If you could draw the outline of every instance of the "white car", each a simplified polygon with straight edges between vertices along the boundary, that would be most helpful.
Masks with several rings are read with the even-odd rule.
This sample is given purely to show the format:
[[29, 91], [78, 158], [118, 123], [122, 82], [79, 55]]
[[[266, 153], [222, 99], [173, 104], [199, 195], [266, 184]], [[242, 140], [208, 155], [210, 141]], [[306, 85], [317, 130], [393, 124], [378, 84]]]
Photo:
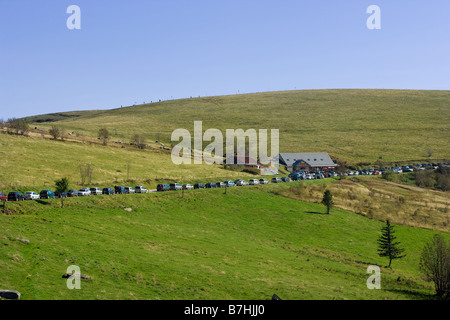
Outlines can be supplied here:
[[102, 190], [100, 188], [96, 187], [93, 187], [89, 189], [91, 193], [91, 195], [102, 195]]
[[257, 179], [250, 179], [249, 181], [249, 185], [258, 185], [259, 184], [259, 180]]
[[91, 195], [91, 191], [87, 188], [83, 188], [78, 191], [78, 196], [89, 196]]
[[195, 188], [190, 184], [185, 184], [181, 187], [183, 188], [181, 189], [190, 190]]
[[131, 187], [125, 187], [125, 193], [128, 194], [133, 194], [135, 193], [135, 189]]
[[24, 194], [24, 199], [27, 200], [36, 200], [40, 199], [39, 193], [38, 195], [36, 192], [29, 191]]
[[270, 182], [266, 179], [261, 178], [259, 181], [260, 184], [267, 184]]
[[147, 189], [145, 187], [141, 186], [136, 186], [135, 189], [135, 193], [147, 193]]

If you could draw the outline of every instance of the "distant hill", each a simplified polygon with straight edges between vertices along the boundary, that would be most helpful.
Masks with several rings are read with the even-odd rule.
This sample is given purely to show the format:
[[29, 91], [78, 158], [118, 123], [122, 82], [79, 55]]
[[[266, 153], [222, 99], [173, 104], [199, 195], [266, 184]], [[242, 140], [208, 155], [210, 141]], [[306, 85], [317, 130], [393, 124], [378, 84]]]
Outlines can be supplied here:
[[203, 121], [203, 130], [210, 128], [220, 129], [224, 134], [226, 129], [280, 129], [280, 152], [327, 152], [336, 160], [344, 160], [351, 164], [372, 164], [376, 162], [425, 161], [433, 159], [450, 159], [449, 131], [450, 109], [450, 91], [388, 90], [346, 90], [311, 90], [272, 92], [173, 100], [102, 111], [88, 111], [48, 114], [26, 118], [36, 126], [45, 127], [56, 125], [63, 127], [68, 131], [78, 131], [88, 136], [95, 137], [100, 127], [106, 127], [113, 135], [113, 139], [130, 140], [135, 133], [144, 134], [149, 141], [158, 139], [169, 144], [173, 129], [184, 128], [193, 132], [193, 125], [196, 120]]

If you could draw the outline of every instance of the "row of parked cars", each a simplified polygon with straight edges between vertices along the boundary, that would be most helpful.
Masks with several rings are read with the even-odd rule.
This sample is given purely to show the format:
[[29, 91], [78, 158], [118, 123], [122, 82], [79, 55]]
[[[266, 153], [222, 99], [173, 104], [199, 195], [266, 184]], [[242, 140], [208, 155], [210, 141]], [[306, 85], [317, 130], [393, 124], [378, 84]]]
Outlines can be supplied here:
[[[320, 171], [311, 171], [301, 170], [289, 174], [288, 177], [273, 177], [270, 182], [266, 179], [251, 179], [247, 181], [240, 179], [233, 181], [215, 182], [209, 182], [205, 184], [197, 183], [193, 185], [187, 184], [182, 185], [178, 183], [162, 184], [157, 184], [157, 191], [171, 191], [196, 189], [219, 188], [275, 183], [304, 180], [322, 179], [337, 176], [337, 173], [330, 171], [326, 172]], [[148, 193], [148, 190], [143, 186], [130, 187], [116, 186], [113, 188], [105, 188], [101, 189], [97, 187], [85, 188], [78, 190], [72, 189], [65, 193], [59, 193], [55, 191], [47, 190], [42, 190], [39, 194], [32, 191], [25, 192], [24, 194], [15, 191], [11, 192], [7, 195], [0, 193], [0, 201], [14, 201], [31, 200], [86, 196], [95, 195], [129, 194], [140, 193]], [[354, 175], [380, 175], [385, 171], [392, 171], [396, 173], [410, 172], [429, 169], [437, 169], [441, 164], [434, 163], [430, 164], [420, 164], [407, 166], [385, 167], [378, 169], [369, 169], [349, 171], [343, 175], [353, 176]]]
[[85, 188], [78, 190], [74, 189], [70, 189], [69, 191], [64, 193], [60, 193], [56, 191], [48, 190], [42, 190], [39, 194], [33, 191], [28, 191], [23, 194], [19, 192], [13, 191], [6, 195], [4, 193], [0, 193], [0, 201], [19, 201], [30, 200], [49, 199], [58, 198], [75, 197], [79, 197], [95, 195], [104, 195], [123, 194], [146, 193], [149, 191], [144, 187], [142, 186], [136, 186], [135, 188], [129, 187], [116, 186], [113, 188], [108, 188], [108, 187], [101, 189], [97, 187]]
[[271, 181], [263, 178], [259, 179], [250, 179], [248, 182], [244, 180], [240, 179], [233, 181], [229, 180], [222, 182], [209, 182], [205, 184], [197, 183], [193, 185], [189, 184], [184, 184], [182, 185], [178, 183], [164, 184], [159, 184], [157, 187], [157, 191], [171, 191], [184, 190], [199, 189], [220, 188], [240, 186], [254, 185], [274, 183], [285, 182], [291, 181], [291, 179], [287, 177], [280, 178], [275, 176]]

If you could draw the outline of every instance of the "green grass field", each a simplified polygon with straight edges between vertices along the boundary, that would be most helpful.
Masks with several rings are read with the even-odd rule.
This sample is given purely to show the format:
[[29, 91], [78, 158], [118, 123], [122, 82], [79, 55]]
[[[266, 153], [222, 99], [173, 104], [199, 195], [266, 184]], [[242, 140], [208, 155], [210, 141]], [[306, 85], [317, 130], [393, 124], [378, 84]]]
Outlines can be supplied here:
[[[425, 280], [418, 268], [420, 251], [436, 232], [449, 239], [449, 193], [394, 184], [375, 177], [364, 177], [357, 181], [332, 179], [230, 188], [224, 193], [224, 189], [198, 190], [179, 192], [106, 196], [66, 199], [64, 210], [59, 199], [6, 203], [5, 213], [0, 213], [0, 289], [18, 290], [26, 300], [33, 299], [213, 299], [269, 299], [275, 293], [283, 299], [371, 299], [433, 299], [433, 285]], [[356, 165], [396, 162], [423, 162], [450, 158], [449, 137], [450, 91], [368, 90], [305, 90], [176, 100], [105, 111], [74, 112], [30, 117], [33, 129], [29, 137], [0, 133], [0, 192], [53, 189], [56, 178], [68, 177], [73, 188], [80, 188], [80, 165], [91, 164], [93, 171], [91, 186], [103, 187], [144, 185], [149, 189], [160, 183], [201, 183], [252, 178], [251, 174], [223, 169], [217, 165], [173, 165], [169, 152], [161, 150], [155, 141], [159, 133], [162, 142], [169, 143], [171, 131], [178, 128], [192, 130], [195, 119], [203, 121], [203, 128], [234, 129], [280, 129], [280, 152], [327, 152], [334, 158]], [[398, 239], [406, 250], [406, 258], [394, 261], [392, 269], [385, 268], [389, 261], [377, 255], [377, 241], [383, 221], [388, 216], [396, 226]], [[96, 135], [100, 127], [107, 127], [112, 134], [111, 140], [129, 141], [134, 134], [144, 134], [152, 147], [145, 150], [113, 144], [102, 146]], [[69, 290], [62, 276], [70, 265], [78, 265], [83, 273], [92, 277], [91, 281], [82, 281], [82, 290]], [[56, 125], [79, 134], [71, 141], [56, 141], [41, 136], [39, 130]], [[368, 290], [366, 268], [372, 264], [382, 266], [381, 290]], [[336, 206], [330, 216], [319, 202], [326, 187], [334, 193]], [[28, 245], [15, 239], [28, 239]]]
[[[159, 132], [161, 141], [169, 143], [172, 131], [178, 128], [185, 128], [192, 132], [194, 120], [203, 121], [203, 130], [214, 128], [220, 129], [225, 136], [225, 129], [280, 129], [280, 152], [327, 152], [335, 159], [346, 161], [351, 164], [383, 162], [424, 161], [435, 159], [448, 159], [450, 155], [448, 118], [450, 120], [450, 91], [392, 90], [304, 90], [296, 91], [273, 92], [174, 100], [104, 111], [90, 111], [45, 115], [27, 118], [40, 128], [49, 128], [52, 124], [65, 128], [68, 132], [75, 131], [95, 138], [100, 127], [106, 127], [113, 135], [112, 139], [127, 141], [136, 133], [146, 135], [148, 141], [154, 142]], [[57, 122], [36, 122], [50, 119]]]
[[[425, 243], [432, 238], [434, 231], [396, 225], [398, 239], [406, 250], [406, 258], [394, 261], [392, 269], [386, 269], [387, 259], [378, 257], [376, 241], [383, 223], [336, 208], [327, 216], [324, 206], [290, 199], [272, 193], [300, 183], [230, 188], [226, 195], [222, 189], [194, 190], [182, 197], [180, 192], [141, 195], [101, 196], [66, 200], [64, 209], [59, 208], [60, 200], [49, 200], [7, 204], [11, 215], [0, 215], [0, 287], [17, 290], [22, 293], [22, 299], [244, 299], [268, 299], [275, 293], [283, 299], [433, 299], [432, 284], [425, 282], [418, 269], [419, 254]], [[91, 281], [81, 280], [81, 290], [69, 290], [62, 276], [70, 265], [78, 265], [83, 273], [92, 277]], [[381, 265], [381, 290], [369, 290], [366, 286], [368, 265]], [[19, 242], [15, 238], [28, 239], [30, 244]], [[132, 212], [124, 211], [124, 207], [133, 208]], [[447, 240], [450, 235], [443, 233]]]

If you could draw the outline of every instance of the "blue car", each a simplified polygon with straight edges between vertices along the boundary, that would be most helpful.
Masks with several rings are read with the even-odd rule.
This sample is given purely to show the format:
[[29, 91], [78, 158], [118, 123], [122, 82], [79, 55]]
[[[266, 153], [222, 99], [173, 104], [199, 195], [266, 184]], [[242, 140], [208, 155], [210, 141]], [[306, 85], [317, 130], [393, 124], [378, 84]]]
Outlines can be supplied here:
[[114, 194], [114, 190], [111, 188], [105, 188], [102, 190], [102, 194], [105, 195], [112, 195]]
[[55, 193], [53, 191], [49, 190], [42, 190], [39, 195], [40, 197], [40, 199], [51, 199], [55, 198]]
[[228, 187], [234, 187], [235, 185], [236, 184], [232, 181], [224, 181], [225, 186]]
[[217, 185], [214, 183], [208, 183], [204, 186], [207, 188], [217, 188]]

